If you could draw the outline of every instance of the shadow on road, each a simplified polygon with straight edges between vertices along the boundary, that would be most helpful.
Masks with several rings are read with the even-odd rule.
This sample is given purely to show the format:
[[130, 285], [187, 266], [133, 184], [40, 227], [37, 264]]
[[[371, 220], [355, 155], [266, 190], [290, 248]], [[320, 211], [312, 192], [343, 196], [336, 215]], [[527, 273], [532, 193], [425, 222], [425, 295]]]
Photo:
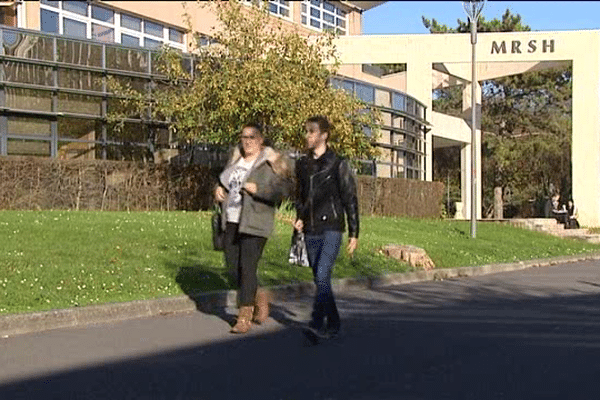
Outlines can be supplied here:
[[[225, 342], [179, 349], [155, 355], [64, 372], [0, 386], [0, 399], [281, 399], [353, 400], [374, 399], [600, 399], [598, 359], [600, 355], [600, 289], [587, 284], [575, 285], [557, 296], [557, 290], [539, 289], [516, 282], [508, 283], [489, 281], [477, 284], [467, 280], [408, 285], [354, 293], [337, 297], [344, 322], [344, 334], [340, 340], [308, 347], [299, 331], [288, 325], [278, 331], [263, 335], [236, 336]], [[273, 308], [279, 319], [293, 321], [297, 316], [284, 302]]]

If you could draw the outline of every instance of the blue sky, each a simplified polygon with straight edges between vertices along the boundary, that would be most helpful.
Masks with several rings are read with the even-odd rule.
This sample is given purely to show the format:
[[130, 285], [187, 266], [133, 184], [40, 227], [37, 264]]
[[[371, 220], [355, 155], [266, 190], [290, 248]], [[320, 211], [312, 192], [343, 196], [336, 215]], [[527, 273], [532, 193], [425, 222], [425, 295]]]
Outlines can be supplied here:
[[[561, 30], [600, 29], [600, 1], [492, 1], [488, 0], [483, 11], [484, 17], [488, 20], [501, 17], [505, 10], [509, 7], [513, 14], [520, 14], [524, 23], [530, 26], [532, 30]], [[462, 1], [454, 0], [450, 1], [390, 1], [363, 13], [363, 34], [420, 34], [429, 33], [422, 24], [421, 16], [431, 19], [434, 18], [440, 23], [453, 27], [457, 27], [457, 19], [466, 20], [466, 16], [463, 8]]]

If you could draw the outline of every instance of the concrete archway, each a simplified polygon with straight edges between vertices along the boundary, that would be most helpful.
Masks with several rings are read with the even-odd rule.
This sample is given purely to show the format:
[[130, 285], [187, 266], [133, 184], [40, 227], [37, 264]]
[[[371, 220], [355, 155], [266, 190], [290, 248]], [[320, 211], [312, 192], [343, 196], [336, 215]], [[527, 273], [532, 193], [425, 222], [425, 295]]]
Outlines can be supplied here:
[[[580, 31], [557, 31], [482, 33], [478, 35], [477, 54], [478, 81], [560, 66], [572, 61], [573, 69], [573, 99], [572, 166], [573, 198], [578, 206], [580, 223], [587, 226], [600, 226], [600, 31], [596, 30]], [[342, 37], [335, 40], [341, 64], [371, 64], [406, 63], [406, 92], [432, 109], [432, 88], [446, 80], [461, 80], [469, 83], [471, 74], [471, 46], [468, 34], [427, 34], [423, 35], [370, 35]], [[442, 114], [431, 113], [432, 129], [426, 143], [426, 180], [432, 180], [432, 137], [438, 137], [463, 143], [463, 166], [470, 166], [470, 129], [467, 120], [452, 120]], [[463, 189], [463, 202], [465, 206], [465, 215], [469, 215], [470, 194]], [[470, 173], [463, 168], [463, 188], [470, 186]], [[481, 167], [478, 161], [477, 169], [478, 177], [477, 182], [481, 182]], [[463, 103], [470, 104], [470, 99], [465, 97]], [[480, 155], [480, 133], [477, 142]], [[469, 87], [465, 92], [466, 97], [471, 93]]]

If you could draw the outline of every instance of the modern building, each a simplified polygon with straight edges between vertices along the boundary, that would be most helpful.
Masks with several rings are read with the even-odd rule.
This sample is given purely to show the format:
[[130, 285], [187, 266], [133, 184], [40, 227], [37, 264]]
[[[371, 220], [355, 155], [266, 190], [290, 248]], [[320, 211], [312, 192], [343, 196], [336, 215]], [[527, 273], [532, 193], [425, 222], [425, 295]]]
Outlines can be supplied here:
[[[27, 154], [64, 158], [115, 159], [140, 159], [178, 145], [177, 138], [172, 136], [162, 121], [152, 121], [140, 127], [141, 120], [130, 120], [118, 135], [106, 123], [107, 111], [116, 100], [106, 89], [106, 77], [111, 76], [149, 91], [157, 74], [153, 61], [155, 48], [165, 43], [186, 52], [191, 42], [190, 31], [184, 22], [183, 13], [191, 14], [192, 30], [205, 34], [205, 40], [210, 43], [210, 30], [217, 22], [214, 15], [196, 2], [126, 1], [43, 1], [2, 1], [0, 11], [2, 45], [0, 55], [0, 155]], [[361, 35], [361, 14], [385, 2], [303, 0], [296, 2], [279, 0], [267, 2], [272, 16], [308, 34], [334, 28], [341, 34], [336, 44], [343, 64], [331, 84], [349, 91], [383, 111], [381, 143], [383, 156], [374, 162], [365, 160], [364, 173], [432, 181], [432, 162], [435, 149], [454, 145], [461, 149], [461, 189], [462, 217], [470, 216], [471, 138], [470, 120], [471, 88], [471, 53], [469, 35]], [[599, 105], [600, 65], [600, 31], [487, 33], [478, 35], [478, 81], [573, 63], [573, 194], [583, 225], [600, 226], [600, 109]], [[432, 91], [454, 85], [462, 86], [464, 117], [460, 119], [432, 111]], [[378, 64], [405, 64], [399, 72], [385, 74]], [[481, 182], [480, 156], [476, 158], [476, 182]], [[477, 153], [481, 142], [478, 130]]]
[[[186, 53], [191, 44], [190, 27], [185, 24], [184, 12], [191, 14], [191, 30], [204, 35], [203, 40], [210, 43], [210, 29], [218, 23], [209, 8], [195, 2], [104, 1], [59, 1], [43, 0], [38, 2], [5, 2], [2, 8], [2, 46], [3, 71], [0, 128], [0, 155], [36, 155], [63, 158], [141, 159], [149, 157], [149, 153], [163, 155], [165, 148], [177, 146], [177, 140], [159, 120], [147, 123], [140, 129], [141, 120], [130, 119], [121, 132], [113, 131], [105, 119], [116, 99], [107, 92], [106, 81], [107, 76], [152, 91], [152, 81], [159, 75], [153, 64], [153, 51], [165, 43]], [[394, 85], [394, 79], [380, 77], [381, 73], [374, 68], [343, 66], [333, 84], [380, 108], [384, 117], [381, 142], [383, 156], [378, 161], [365, 160], [360, 172], [378, 175], [425, 179], [424, 146], [427, 124], [424, 106]], [[326, 29], [334, 29], [342, 36], [359, 35], [361, 31], [361, 16], [363, 12], [384, 2], [269, 1], [269, 10], [274, 17], [282, 20], [285, 26], [297, 28], [308, 36]], [[190, 55], [188, 66], [193, 63]]]

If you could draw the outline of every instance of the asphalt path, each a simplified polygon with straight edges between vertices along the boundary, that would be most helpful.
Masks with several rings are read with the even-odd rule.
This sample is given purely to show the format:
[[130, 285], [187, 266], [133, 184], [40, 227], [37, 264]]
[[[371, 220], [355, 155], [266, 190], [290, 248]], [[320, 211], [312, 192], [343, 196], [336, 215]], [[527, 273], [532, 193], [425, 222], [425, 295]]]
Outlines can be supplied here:
[[344, 329], [341, 339], [313, 346], [306, 342], [298, 326], [309, 317], [311, 300], [306, 298], [275, 304], [272, 319], [243, 336], [227, 333], [235, 310], [215, 310], [213, 314], [197, 312], [70, 329], [64, 329], [0, 339], [0, 399], [264, 399], [283, 400], [306, 399], [330, 400], [399, 399], [600, 399], [600, 262], [588, 261], [468, 278], [392, 286], [378, 289], [347, 292], [337, 298]]

